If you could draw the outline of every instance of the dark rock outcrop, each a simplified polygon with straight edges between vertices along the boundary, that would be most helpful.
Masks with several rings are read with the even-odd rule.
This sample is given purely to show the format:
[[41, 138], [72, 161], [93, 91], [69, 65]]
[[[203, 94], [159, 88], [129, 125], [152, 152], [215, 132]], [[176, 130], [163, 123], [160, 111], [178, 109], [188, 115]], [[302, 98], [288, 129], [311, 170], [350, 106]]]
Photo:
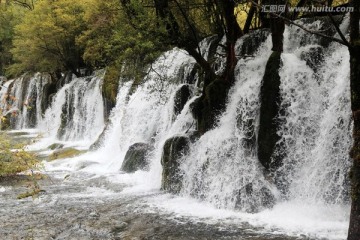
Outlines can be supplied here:
[[58, 74], [57, 79], [58, 79], [56, 83], [56, 89], [58, 90], [62, 88], [65, 84], [69, 83], [73, 80], [73, 76], [72, 72], [68, 71], [69, 72], [65, 72], [61, 77], [61, 74]]
[[106, 124], [106, 125], [103, 130], [94, 143], [92, 143], [89, 149], [92, 151], [99, 149], [102, 145], [105, 139], [106, 131], [108, 128], [109, 124]]
[[57, 79], [55, 75], [51, 75], [45, 74], [41, 77], [42, 79], [40, 80], [45, 81], [47, 78], [47, 82], [44, 84], [42, 92], [41, 107], [41, 112], [44, 113], [45, 113], [46, 109], [49, 107], [52, 102], [53, 96], [56, 94], [57, 90]]
[[256, 213], [262, 210], [271, 208], [275, 205], [276, 201], [276, 198], [269, 188], [265, 187], [263, 187], [260, 189], [254, 189], [254, 187], [252, 183], [248, 183], [244, 188], [239, 191], [237, 198], [237, 202], [235, 208], [241, 209], [241, 205], [242, 198], [255, 197], [256, 197], [257, 201], [255, 205], [255, 203], [250, 204], [247, 208], [247, 212], [254, 213]]
[[324, 51], [323, 47], [319, 46], [314, 46], [309, 49], [309, 51], [301, 53], [301, 59], [306, 61], [306, 64], [316, 73], [319, 68], [319, 66], [324, 60]]
[[215, 80], [206, 87], [205, 92], [202, 96], [195, 100], [190, 106], [193, 117], [197, 120], [197, 127], [201, 135], [212, 128], [216, 125], [217, 116], [225, 109], [225, 107], [229, 89], [229, 85], [224, 81], [219, 80]]
[[104, 104], [104, 118], [107, 120], [113, 107], [115, 107], [117, 94], [121, 72], [117, 67], [109, 66], [106, 70], [102, 86], [102, 93]]
[[145, 143], [136, 143], [132, 145], [131, 145], [128, 150], [126, 154], [123, 162], [121, 168], [121, 170], [125, 172], [130, 173], [134, 172], [138, 170], [145, 170], [148, 166], [147, 156], [148, 154], [151, 150], [151, 146]]
[[258, 49], [262, 43], [266, 40], [270, 33], [270, 29], [261, 29], [251, 32], [243, 37], [243, 42], [236, 51], [240, 54], [240, 56], [244, 57], [253, 55]]
[[174, 136], [166, 141], [163, 148], [163, 152], [162, 156], [161, 161], [163, 168], [161, 189], [168, 191], [172, 193], [177, 193], [181, 190], [182, 186], [182, 175], [179, 168], [180, 164], [181, 157], [186, 154], [189, 150], [189, 146], [190, 142], [188, 137], [184, 136]]
[[279, 71], [281, 64], [281, 52], [273, 52], [268, 61], [266, 67], [265, 73], [262, 82], [261, 90], [260, 95], [261, 102], [260, 113], [260, 123], [258, 137], [258, 156], [259, 160], [266, 170], [278, 167], [281, 162], [281, 158], [279, 157], [276, 159], [272, 159], [272, 155], [274, 151], [276, 144], [281, 138], [277, 135], [278, 124], [279, 124], [276, 118], [279, 112], [280, 96], [280, 80]]
[[64, 147], [64, 144], [58, 143], [55, 143], [51, 144], [49, 147], [48, 145], [48, 149], [52, 150], [61, 149]]
[[188, 100], [190, 99], [191, 95], [191, 91], [189, 85], [184, 85], [175, 93], [174, 102], [174, 115], [175, 117], [180, 114]]

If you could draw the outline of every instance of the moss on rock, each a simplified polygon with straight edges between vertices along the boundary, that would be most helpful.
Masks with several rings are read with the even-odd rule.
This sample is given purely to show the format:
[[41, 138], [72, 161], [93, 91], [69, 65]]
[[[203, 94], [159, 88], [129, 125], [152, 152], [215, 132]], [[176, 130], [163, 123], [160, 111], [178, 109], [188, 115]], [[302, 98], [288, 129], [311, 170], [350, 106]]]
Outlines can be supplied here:
[[57, 150], [49, 156], [49, 160], [53, 160], [65, 158], [72, 158], [76, 156], [80, 155], [86, 152], [87, 151], [81, 150], [80, 150], [72, 148], [62, 148], [64, 149]]
[[57, 143], [53, 143], [55, 144], [50, 144], [52, 145], [48, 146], [48, 149], [52, 150], [59, 149], [60, 149], [64, 147], [64, 144]]
[[117, 93], [119, 84], [119, 80], [121, 75], [121, 69], [116, 66], [109, 66], [106, 70], [106, 71], [103, 82], [102, 89], [102, 95], [104, 100], [105, 114], [105, 116], [106, 120], [109, 116], [111, 109], [115, 106], [116, 102]]

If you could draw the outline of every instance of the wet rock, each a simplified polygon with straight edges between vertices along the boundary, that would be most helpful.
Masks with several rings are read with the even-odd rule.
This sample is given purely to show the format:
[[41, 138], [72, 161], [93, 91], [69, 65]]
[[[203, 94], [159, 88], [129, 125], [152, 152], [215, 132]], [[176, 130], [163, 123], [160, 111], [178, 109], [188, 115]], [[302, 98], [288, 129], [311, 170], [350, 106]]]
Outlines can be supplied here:
[[189, 74], [185, 76], [185, 82], [188, 84], [195, 84], [197, 78], [197, 74], [198, 76], [200, 69], [201, 71], [201, 66], [200, 68], [199, 64], [195, 63], [192, 67], [192, 69], [189, 73]]
[[89, 214], [90, 219], [91, 218], [98, 219], [100, 216], [100, 214], [95, 211], [90, 213]]
[[270, 168], [277, 167], [280, 165], [281, 161], [280, 157], [276, 159], [272, 159], [272, 155], [274, 151], [276, 143], [280, 140], [280, 136], [277, 135], [277, 131], [279, 123], [276, 118], [279, 112], [280, 96], [280, 80], [279, 71], [281, 63], [281, 52], [273, 52], [268, 61], [266, 67], [265, 73], [262, 82], [261, 90], [260, 95], [261, 102], [260, 113], [260, 123], [258, 135], [258, 156], [260, 163], [264, 166], [266, 170], [270, 170]]
[[55, 150], [56, 149], [60, 149], [64, 147], [64, 145], [65, 144], [55, 143], [53, 144], [49, 146], [48, 145], [48, 149]]
[[316, 47], [311, 47], [308, 51], [304, 52], [301, 53], [301, 59], [306, 61], [306, 64], [315, 72], [317, 72], [318, 69], [320, 64], [324, 61], [324, 51], [323, 47], [319, 46], [314, 46]]
[[162, 156], [161, 161], [163, 168], [161, 189], [168, 191], [172, 193], [177, 193], [181, 190], [182, 180], [182, 175], [179, 168], [180, 164], [181, 157], [187, 154], [189, 150], [189, 146], [190, 142], [188, 137], [184, 136], [176, 136], [166, 140], [163, 148], [163, 152]]
[[[276, 197], [274, 195], [271, 191], [271, 190], [266, 187], [262, 187], [261, 189], [255, 189], [252, 183], [248, 183], [244, 188], [242, 192], [242, 190], [239, 191], [237, 198], [237, 202], [235, 206], [235, 208], [245, 210], [250, 213], [256, 213], [262, 211], [262, 210], [271, 208], [275, 205], [276, 201]], [[256, 198], [256, 201], [250, 201], [251, 204], [247, 204], [246, 209], [243, 208], [241, 201], [244, 197], [244, 199], [251, 198]]]
[[116, 235], [117, 234], [125, 230], [126, 228], [129, 224], [125, 222], [121, 222], [117, 224], [116, 223], [116, 227], [115, 225], [111, 230], [112, 233]]
[[102, 145], [104, 141], [105, 137], [106, 131], [109, 125], [107, 123], [106, 127], [104, 127], [103, 131], [101, 133], [94, 143], [92, 143], [89, 149], [92, 151], [99, 149]]
[[109, 66], [106, 70], [103, 81], [102, 88], [102, 93], [104, 104], [104, 117], [106, 120], [109, 118], [112, 108], [115, 107], [116, 103], [117, 91], [118, 91], [119, 81], [121, 73], [120, 68], [119, 68], [115, 66]]
[[200, 133], [202, 134], [212, 128], [216, 125], [217, 116], [223, 111], [225, 107], [229, 89], [229, 85], [225, 82], [221, 80], [215, 80], [208, 85], [205, 90], [205, 94], [204, 94], [193, 102], [190, 106], [191, 112], [193, 116], [197, 121], [197, 127]]
[[242, 40], [243, 42], [236, 51], [243, 57], [253, 55], [258, 49], [261, 44], [266, 40], [270, 33], [270, 29], [260, 29], [249, 33], [250, 34], [245, 35]]
[[46, 82], [43, 87], [42, 93], [41, 104], [41, 112], [44, 114], [46, 110], [50, 105], [52, 102], [53, 96], [56, 94], [57, 90], [56, 84], [57, 80], [55, 76], [52, 76], [48, 74], [43, 74], [41, 77], [41, 81], [46, 81]]
[[62, 148], [64, 149], [57, 150], [49, 156], [49, 160], [53, 160], [65, 158], [71, 158], [77, 156], [86, 152], [87, 151], [84, 151], [72, 148]]
[[62, 88], [65, 84], [70, 83], [73, 79], [73, 73], [70, 71], [68, 71], [64, 73], [64, 75], [60, 77], [56, 83], [56, 89], [58, 90]]
[[75, 100], [73, 94], [70, 92], [66, 91], [65, 93], [66, 95], [66, 99], [65, 103], [62, 107], [61, 119], [61, 123], [59, 128], [57, 132], [57, 137], [60, 139], [62, 139], [63, 135], [65, 134], [66, 128], [69, 125], [73, 122], [74, 113], [75, 111], [74, 102]]
[[175, 117], [180, 114], [188, 100], [189, 100], [191, 96], [191, 92], [190, 87], [189, 85], [184, 85], [175, 93], [174, 102], [174, 115]]
[[151, 149], [151, 146], [145, 143], [136, 143], [132, 145], [131, 145], [128, 150], [126, 154], [122, 165], [121, 168], [122, 171], [130, 173], [134, 172], [138, 170], [144, 170], [148, 167], [147, 156]]

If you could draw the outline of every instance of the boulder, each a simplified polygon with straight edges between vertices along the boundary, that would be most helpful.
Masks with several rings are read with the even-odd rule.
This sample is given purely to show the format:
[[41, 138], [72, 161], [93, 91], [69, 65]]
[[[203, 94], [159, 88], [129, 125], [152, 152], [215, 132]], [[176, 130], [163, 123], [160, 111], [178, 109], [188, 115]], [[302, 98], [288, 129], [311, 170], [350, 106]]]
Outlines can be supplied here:
[[182, 175], [179, 168], [180, 164], [181, 157], [187, 154], [189, 150], [189, 146], [190, 142], [188, 137], [184, 136], [174, 136], [166, 141], [163, 148], [163, 152], [161, 160], [161, 163], [163, 167], [161, 189], [168, 191], [172, 193], [177, 193], [181, 190], [182, 184]]
[[267, 39], [270, 33], [270, 30], [265, 28], [266, 29], [261, 29], [251, 32], [243, 37], [243, 43], [239, 45], [238, 49], [236, 49], [237, 53], [241, 55], [240, 56], [244, 57], [254, 55], [263, 42]]
[[143, 143], [136, 143], [132, 145], [131, 145], [128, 150], [126, 154], [123, 162], [121, 168], [121, 170], [125, 172], [130, 173], [134, 172], [138, 170], [143, 170], [147, 169], [148, 165], [147, 158], [148, 153], [151, 151], [151, 147], [149, 144]]
[[191, 91], [189, 85], [182, 85], [180, 89], [179, 88], [175, 94], [174, 101], [174, 115], [175, 117], [180, 114], [188, 100], [190, 99], [191, 95]]
[[64, 146], [64, 144], [58, 143], [55, 143], [51, 144], [49, 147], [48, 145], [48, 149], [52, 150], [59, 149], [63, 148]]
[[225, 81], [219, 80], [213, 80], [205, 89], [205, 93], [200, 97], [190, 104], [190, 109], [193, 116], [197, 121], [197, 128], [201, 134], [202, 134], [211, 129], [216, 125], [217, 117], [222, 113], [225, 108], [229, 90], [230, 86]]

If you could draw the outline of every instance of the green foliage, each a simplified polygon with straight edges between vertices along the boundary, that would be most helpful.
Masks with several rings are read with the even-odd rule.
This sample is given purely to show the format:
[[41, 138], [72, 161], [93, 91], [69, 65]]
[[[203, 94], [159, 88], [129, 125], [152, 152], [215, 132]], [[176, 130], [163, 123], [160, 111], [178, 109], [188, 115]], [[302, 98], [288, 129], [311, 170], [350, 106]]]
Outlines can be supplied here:
[[24, 9], [17, 6], [10, 5], [0, 4], [0, 75], [5, 75], [5, 68], [12, 63], [12, 55], [10, 51], [12, 47], [12, 42], [14, 35], [14, 29], [15, 25], [19, 24], [20, 21], [25, 11]]
[[45, 71], [52, 72], [58, 70], [71, 70], [75, 73], [83, 64], [82, 59], [83, 49], [76, 44], [76, 40], [85, 29], [86, 31], [86, 26], [84, 19], [85, 10], [88, 6], [91, 0], [74, 1], [68, 0], [51, 1], [47, 0], [40, 0], [36, 2], [35, 10], [26, 12], [21, 22], [15, 28], [14, 47], [11, 51], [14, 57], [15, 63], [10, 69], [10, 73], [14, 74], [18, 74], [25, 71]]
[[23, 145], [18, 145], [13, 143], [8, 139], [6, 135], [2, 134], [0, 136], [0, 177], [2, 177], [16, 174], [36, 167], [39, 162], [35, 154], [32, 153], [25, 150]]
[[114, 66], [111, 66], [107, 67], [102, 88], [103, 97], [108, 100], [111, 104], [115, 105], [116, 101], [117, 93], [121, 72], [119, 67]]
[[[143, 66], [150, 63], [159, 56], [161, 52], [169, 48], [160, 41], [165, 30], [156, 24], [154, 10], [147, 11], [139, 1], [131, 1], [132, 14], [130, 19], [126, 9], [120, 5], [119, 0], [110, 0], [108, 1], [95, 1], [85, 14], [85, 19], [88, 29], [78, 38], [77, 43], [84, 47], [84, 60], [93, 66], [98, 67], [109, 66], [121, 69], [133, 77], [135, 72], [139, 72], [143, 71]], [[125, 62], [128, 67], [122, 68]]]

